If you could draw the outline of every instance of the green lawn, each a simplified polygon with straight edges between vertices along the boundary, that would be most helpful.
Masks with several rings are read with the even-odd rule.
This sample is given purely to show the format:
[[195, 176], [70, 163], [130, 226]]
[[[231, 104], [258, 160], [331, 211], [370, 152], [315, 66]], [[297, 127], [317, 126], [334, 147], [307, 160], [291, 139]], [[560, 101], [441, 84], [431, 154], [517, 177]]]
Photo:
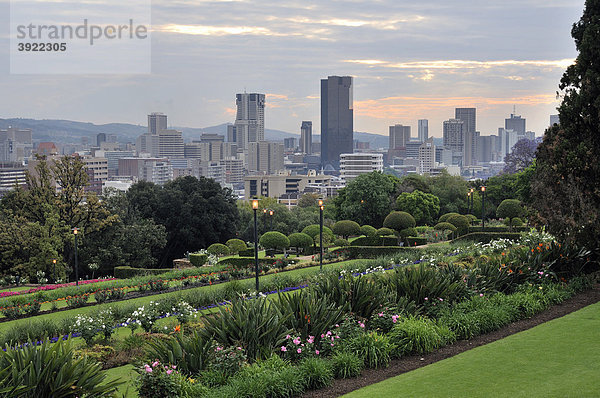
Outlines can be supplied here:
[[117, 397], [130, 398], [134, 398], [138, 396], [134, 385], [134, 381], [137, 376], [137, 372], [135, 370], [133, 365], [127, 365], [119, 367], [110, 369], [104, 371], [107, 377], [106, 376], [105, 382], [107, 383], [114, 380], [118, 380], [125, 383], [119, 387]]
[[507, 397], [513, 398], [522, 397], [600, 397], [600, 343], [599, 339], [600, 321], [600, 302], [566, 316], [484, 346], [476, 348], [456, 356], [381, 382], [346, 395], [348, 397]]
[[0, 293], [5, 292], [10, 292], [23, 291], [32, 289], [32, 287], [24, 286], [20, 286], [18, 287], [14, 287], [10, 288], [0, 289]]

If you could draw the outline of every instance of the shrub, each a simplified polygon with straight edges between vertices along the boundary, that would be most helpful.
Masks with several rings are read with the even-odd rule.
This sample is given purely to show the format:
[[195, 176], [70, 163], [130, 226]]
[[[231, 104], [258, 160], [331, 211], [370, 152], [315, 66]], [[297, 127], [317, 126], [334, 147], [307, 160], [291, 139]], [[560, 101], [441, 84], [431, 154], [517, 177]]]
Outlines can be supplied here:
[[336, 378], [351, 378], [359, 376], [362, 371], [364, 367], [364, 361], [361, 357], [354, 353], [345, 351], [340, 352], [336, 353], [331, 357], [331, 363], [333, 368], [334, 374]]
[[137, 370], [139, 374], [138, 381], [138, 393], [140, 398], [171, 397], [178, 397], [182, 395], [183, 384], [186, 384], [186, 379], [171, 365], [159, 363], [161, 361], [154, 361], [150, 365], [146, 364]]
[[204, 328], [200, 332], [204, 338], [209, 339], [214, 338], [219, 344], [226, 346], [241, 345], [245, 350], [250, 360], [254, 360], [269, 357], [276, 348], [281, 346], [286, 336], [290, 331], [285, 325], [289, 314], [283, 315], [273, 303], [264, 298], [259, 298], [248, 300], [241, 298], [234, 298], [229, 307], [220, 307], [217, 316], [206, 318]]
[[2, 310], [2, 312], [3, 316], [9, 319], [17, 319], [21, 317], [23, 313], [23, 312], [20, 306], [14, 305], [16, 306], [7, 307]]
[[452, 224], [448, 222], [440, 222], [434, 226], [434, 229], [438, 231], [445, 231], [449, 230], [453, 232], [456, 232], [457, 228]]
[[397, 314], [394, 308], [387, 308], [387, 307], [374, 313], [369, 320], [368, 325], [369, 330], [375, 331], [383, 334], [388, 333], [401, 316]]
[[86, 304], [88, 299], [88, 295], [78, 295], [80, 296], [76, 296], [68, 297], [66, 300], [67, 306], [70, 308], [77, 308], [82, 307]]
[[[254, 269], [255, 261], [255, 257], [235, 257], [233, 258], [227, 258], [219, 261], [218, 265], [227, 264], [237, 268], [249, 268]], [[274, 265], [275, 261], [274, 259], [259, 258], [259, 267], [270, 267]], [[281, 259], [285, 264], [287, 267], [287, 260]]]
[[344, 247], [349, 246], [349, 244], [348, 240], [344, 239], [338, 239], [334, 240], [334, 246]]
[[505, 218], [509, 220], [509, 224], [508, 224], [512, 232], [512, 228], [511, 219], [522, 216], [524, 212], [523, 208], [520, 201], [516, 199], [504, 199], [498, 206], [496, 210], [496, 216], [499, 218]]
[[376, 235], [377, 231], [377, 229], [369, 225], [364, 225], [360, 227], [360, 233], [366, 237], [372, 237]]
[[96, 292], [94, 294], [95, 301], [100, 304], [101, 304], [109, 300], [110, 296], [109, 292], [110, 291], [102, 289], [104, 290], [99, 290]]
[[[138, 268], [134, 268], [127, 266], [119, 266], [114, 268], [114, 274], [115, 278], [124, 279], [132, 278], [138, 276], [153, 275], [157, 275], [165, 273], [172, 270], [166, 269], [154, 269]], [[190, 256], [190, 262], [191, 260], [191, 255]]]
[[[409, 213], [398, 211], [394, 211], [389, 214], [385, 219], [383, 224], [385, 228], [389, 228], [397, 232], [400, 236], [404, 238], [410, 235], [416, 235], [416, 232], [410, 233], [406, 230], [410, 228], [414, 228], [416, 226], [416, 222], [414, 218]], [[403, 235], [402, 231], [406, 231], [405, 234], [407, 235]]]
[[288, 236], [288, 238], [290, 243], [290, 247], [293, 247], [297, 249], [301, 248], [304, 249], [311, 247], [313, 245], [313, 241], [311, 237], [309, 235], [302, 233], [293, 233]]
[[332, 232], [336, 235], [341, 236], [345, 239], [347, 239], [351, 236], [359, 235], [361, 231], [360, 225], [354, 221], [348, 220], [342, 220], [335, 223], [332, 228]]
[[462, 236], [456, 239], [452, 240], [451, 244], [452, 243], [467, 242], [473, 242], [488, 243], [493, 240], [504, 239], [517, 240], [521, 238], [521, 233], [514, 233], [507, 232], [503, 233], [499, 232], [485, 232], [483, 233], [469, 233]]
[[[384, 256], [387, 256], [400, 253], [405, 253], [411, 250], [410, 248], [397, 246], [355, 246], [351, 245], [349, 246], [334, 250], [330, 253], [335, 254], [343, 254], [348, 257], [353, 258], [359, 258], [372, 259]], [[397, 243], [396, 237], [392, 239]], [[414, 250], [421, 250], [419, 249], [411, 248]]]
[[192, 264], [193, 266], [198, 267], [203, 266], [208, 260], [208, 255], [204, 253], [190, 253], [189, 256], [189, 260]]
[[[351, 243], [352, 246], [398, 246], [397, 238], [388, 236], [374, 236], [370, 237], [361, 237], [354, 239]], [[393, 230], [392, 233], [393, 235]]]
[[75, 359], [73, 346], [71, 340], [65, 341], [60, 340], [54, 344], [46, 341], [39, 345], [30, 344], [18, 349], [12, 349], [7, 346], [5, 351], [0, 350], [0, 379], [2, 383], [0, 388], [6, 396], [49, 397], [107, 396], [116, 392], [116, 388], [120, 384], [116, 381], [104, 383], [105, 375], [101, 370], [100, 365], [93, 360], [86, 357]]
[[346, 348], [363, 359], [366, 366], [370, 368], [374, 368], [387, 367], [391, 358], [391, 354], [394, 349], [394, 346], [389, 337], [385, 335], [381, 335], [376, 332], [368, 332], [353, 337], [347, 344]]
[[416, 246], [423, 245], [427, 244], [427, 238], [423, 237], [412, 237], [410, 236], [406, 238], [407, 240], [408, 246]]
[[264, 233], [261, 237], [259, 242], [261, 246], [267, 249], [287, 249], [290, 245], [290, 241], [285, 235], [280, 232], [276, 231], [271, 231]]
[[455, 337], [448, 327], [438, 325], [434, 322], [428, 319], [419, 317], [409, 317], [407, 318], [401, 318], [392, 329], [389, 335], [390, 340], [395, 344], [395, 356], [399, 357], [409, 354], [422, 354], [430, 352], [447, 344], [455, 341]]
[[448, 222], [448, 219], [453, 216], [455, 215], [459, 215], [459, 213], [451, 212], [449, 213], [447, 213], [441, 216], [440, 217], [438, 220], [439, 223], [446, 222]]
[[468, 232], [468, 229], [470, 224], [469, 220], [466, 216], [460, 215], [456, 214], [458, 215], [453, 215], [447, 219], [447, 222], [453, 225], [457, 228], [457, 232], [460, 236]]
[[165, 290], [169, 288], [168, 282], [164, 280], [158, 279], [159, 280], [155, 280], [148, 282], [148, 287], [149, 287], [151, 291], [160, 291]]
[[233, 238], [235, 239], [229, 239], [226, 243], [229, 249], [231, 254], [238, 254], [239, 252], [247, 249], [247, 245], [246, 244], [243, 240]]
[[254, 252], [254, 248], [249, 248], [239, 252], [238, 255], [241, 257], [251, 257], [253, 258], [255, 254]]
[[229, 247], [223, 244], [219, 243], [214, 243], [208, 247], [206, 251], [210, 254], [217, 255], [215, 256], [219, 257], [231, 254], [230, 253], [230, 251]]
[[333, 382], [334, 374], [332, 364], [327, 360], [317, 357], [309, 357], [304, 359], [299, 363], [298, 370], [302, 376], [308, 389], [319, 389], [329, 385]]
[[211, 370], [219, 372], [229, 377], [232, 376], [238, 372], [246, 362], [246, 355], [241, 347], [232, 347], [224, 348], [219, 346], [216, 347], [213, 361], [210, 365]]
[[215, 355], [214, 344], [211, 340], [195, 331], [189, 336], [184, 336], [181, 332], [167, 339], [158, 338], [153, 340], [148, 343], [147, 357], [157, 359], [161, 362], [167, 364], [176, 365], [178, 370], [188, 375], [194, 375], [208, 368]]
[[393, 236], [394, 234], [394, 230], [389, 228], [383, 227], [384, 228], [379, 228], [376, 232], [376, 236], [384, 237], [389, 236]]
[[466, 285], [460, 282], [451, 280], [439, 272], [435, 268], [431, 268], [422, 264], [415, 267], [408, 267], [396, 268], [394, 273], [390, 276], [389, 281], [391, 290], [396, 293], [396, 298], [406, 297], [410, 300], [421, 306], [425, 304], [429, 299], [434, 300], [442, 299], [448, 301], [452, 301], [466, 295]]
[[[313, 224], [304, 228], [301, 232], [308, 235], [314, 240], [315, 237], [320, 234], [320, 225], [318, 224]], [[323, 226], [323, 232], [324, 236], [326, 234], [333, 237], [333, 233], [329, 227]]]

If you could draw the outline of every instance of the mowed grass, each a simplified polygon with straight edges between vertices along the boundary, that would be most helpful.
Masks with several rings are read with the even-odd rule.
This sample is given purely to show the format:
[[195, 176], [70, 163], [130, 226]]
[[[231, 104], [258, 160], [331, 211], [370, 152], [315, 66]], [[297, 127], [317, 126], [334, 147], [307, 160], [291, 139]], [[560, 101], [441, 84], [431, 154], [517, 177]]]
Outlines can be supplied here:
[[[4, 332], [8, 329], [18, 324], [26, 324], [34, 320], [49, 320], [57, 322], [67, 318], [73, 317], [77, 314], [83, 314], [94, 311], [113, 306], [126, 305], [133, 305], [140, 306], [148, 304], [151, 301], [158, 301], [169, 296], [175, 296], [181, 294], [180, 290], [167, 293], [137, 298], [111, 303], [102, 304], [63, 311], [48, 314], [44, 314], [33, 317], [4, 322], [0, 323], [0, 333]], [[314, 267], [302, 268], [280, 273], [282, 275], [291, 275], [291, 276], [315, 274], [319, 272], [319, 266], [312, 266]], [[206, 291], [216, 289], [223, 289], [229, 282], [184, 290], [183, 292]], [[333, 269], [364, 260], [349, 260], [347, 261], [323, 265], [324, 269]], [[279, 274], [270, 274], [265, 276], [260, 276], [260, 281], [267, 281]]]
[[135, 386], [135, 380], [138, 374], [135, 370], [133, 365], [126, 365], [124, 366], [118, 367], [110, 369], [104, 371], [106, 376], [105, 383], [116, 380], [123, 383], [119, 386], [117, 394], [118, 397], [129, 398], [134, 398], [138, 396]]
[[512, 397], [600, 397], [600, 302], [563, 317], [487, 345], [479, 347], [456, 356], [381, 382], [345, 395], [352, 398], [367, 397]]

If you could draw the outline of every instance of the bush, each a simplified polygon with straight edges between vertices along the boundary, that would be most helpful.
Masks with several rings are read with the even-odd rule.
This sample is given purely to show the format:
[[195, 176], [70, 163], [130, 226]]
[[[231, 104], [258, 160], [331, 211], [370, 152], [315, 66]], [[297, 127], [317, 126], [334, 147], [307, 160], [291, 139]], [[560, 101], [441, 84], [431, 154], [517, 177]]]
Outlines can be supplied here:
[[[506, 226], [487, 226], [483, 229], [480, 224], [479, 226], [471, 226], [469, 227], [469, 231], [470, 233], [479, 232], [510, 232], [508, 227]], [[513, 227], [513, 232], [528, 232], [532, 229], [531, 228], [526, 226], [521, 226], [517, 227]]]
[[271, 231], [264, 233], [261, 237], [259, 242], [261, 246], [267, 249], [285, 249], [290, 246], [290, 242], [288, 238], [282, 233], [277, 231]]
[[468, 231], [470, 223], [469, 219], [465, 216], [456, 214], [458, 215], [453, 215], [447, 219], [447, 222], [455, 226], [459, 235], [464, 235], [462, 234], [468, 233]]
[[229, 249], [231, 254], [238, 254], [240, 251], [247, 250], [247, 246], [245, 242], [243, 240], [233, 238], [235, 239], [229, 239], [226, 243]]
[[426, 245], [428, 241], [427, 242], [427, 238], [423, 237], [410, 237], [410, 236], [406, 238], [407, 240], [408, 246], [413, 246]]
[[308, 389], [319, 389], [328, 386], [333, 382], [334, 376], [333, 367], [331, 363], [324, 359], [316, 357], [309, 357], [304, 359], [299, 363], [298, 370], [302, 376]]
[[513, 228], [523, 226], [524, 223], [522, 219], [518, 217], [516, 217], [511, 220], [510, 219], [506, 219], [504, 220], [504, 224], [510, 227], [512, 222], [512, 226]]
[[395, 234], [393, 229], [382, 227], [384, 228], [379, 228], [376, 232], [376, 236], [385, 237], [390, 236], [394, 236]]
[[360, 233], [366, 237], [371, 237], [376, 235], [377, 231], [377, 229], [369, 225], [364, 225], [360, 227]]
[[79, 295], [81, 296], [76, 296], [68, 297], [66, 300], [67, 306], [70, 308], [77, 308], [82, 307], [86, 304], [88, 299], [88, 295]]
[[335, 354], [331, 357], [331, 363], [333, 368], [334, 374], [336, 378], [351, 378], [356, 377], [360, 375], [364, 367], [364, 361], [361, 357], [354, 353], [345, 351], [342, 351]]
[[206, 250], [209, 254], [212, 254], [218, 257], [224, 256], [230, 254], [230, 250], [229, 247], [223, 244], [219, 243], [214, 243], [209, 246]]
[[310, 247], [314, 244], [313, 240], [309, 235], [302, 233], [293, 233], [288, 236], [288, 238], [290, 243], [290, 247], [301, 248], [305, 250], [305, 249]]
[[452, 224], [448, 222], [440, 222], [434, 226], [434, 229], [438, 231], [445, 231], [449, 230], [453, 232], [456, 232], [457, 228]]
[[[404, 253], [411, 249], [406, 247], [392, 246], [354, 246], [349, 246], [334, 250], [330, 253], [335, 254], [343, 254], [351, 258], [367, 258], [372, 259], [384, 256], [387, 256], [400, 253]], [[412, 248], [412, 250], [422, 250], [413, 248]], [[395, 238], [392, 239], [396, 242]]]
[[409, 213], [405, 212], [398, 211], [394, 211], [389, 214], [385, 219], [383, 224], [385, 228], [389, 228], [399, 233], [404, 230], [415, 227], [416, 223], [415, 219]]
[[86, 357], [75, 359], [73, 346], [71, 340], [65, 341], [60, 340], [55, 343], [45, 342], [40, 345], [30, 344], [18, 349], [12, 349], [7, 346], [5, 351], [0, 350], [0, 378], [2, 382], [0, 389], [6, 396], [13, 397], [18, 396], [47, 398], [58, 397], [107, 396], [116, 392], [116, 388], [120, 383], [113, 381], [104, 383], [105, 376], [99, 364]]
[[511, 232], [501, 233], [487, 232], [485, 233], [469, 233], [451, 241], [451, 243], [468, 242], [473, 242], [488, 243], [491, 241], [501, 239], [508, 239], [518, 241], [521, 237], [521, 233], [509, 233]]
[[350, 244], [353, 246], [398, 246], [398, 242], [396, 237], [384, 236], [373, 236], [371, 237], [360, 237], [354, 240]]
[[349, 246], [349, 244], [348, 240], [344, 239], [336, 239], [334, 242], [334, 246], [343, 247]]
[[208, 259], [208, 255], [204, 253], [190, 253], [189, 256], [189, 260], [193, 266], [198, 267], [202, 266], [207, 263]]
[[255, 252], [253, 246], [252, 248], [248, 248], [244, 250], [242, 250], [237, 254], [241, 257], [252, 257], [252, 259], [255, 255]]
[[520, 217], [524, 214], [524, 210], [522, 206], [520, 201], [516, 199], [504, 199], [498, 206], [496, 210], [496, 216], [499, 218], [505, 218], [509, 220], [509, 228], [512, 224], [510, 222], [513, 218]]
[[448, 219], [453, 216], [455, 215], [459, 215], [459, 213], [451, 212], [449, 213], [447, 213], [441, 216], [440, 217], [438, 221], [440, 223], [444, 222], [448, 222]]
[[455, 341], [455, 336], [448, 327], [438, 325], [434, 322], [425, 318], [408, 317], [410, 318], [401, 318], [392, 329], [389, 335], [390, 340], [395, 344], [395, 356], [399, 357], [410, 354], [425, 354]]
[[196, 374], [203, 370], [207, 369], [213, 359], [215, 354], [213, 341], [201, 335], [195, 330], [191, 336], [184, 336], [181, 332], [167, 339], [157, 338], [148, 343], [149, 348], [146, 353], [148, 358], [158, 359], [161, 363], [176, 365], [178, 370], [186, 374], [191, 376]]
[[21, 318], [23, 314], [22, 310], [20, 306], [14, 305], [16, 306], [7, 307], [2, 310], [2, 312], [3, 316], [9, 319], [16, 319]]
[[395, 348], [389, 337], [385, 335], [381, 335], [376, 332], [369, 332], [357, 335], [348, 341], [346, 348], [363, 359], [366, 366], [370, 368], [374, 368], [387, 367], [390, 361], [392, 352]]
[[160, 361], [153, 361], [151, 365], [145, 364], [142, 368], [138, 369], [139, 374], [138, 381], [138, 393], [140, 398], [157, 398], [178, 397], [182, 396], [183, 385], [187, 383], [187, 381], [172, 365], [160, 363]]
[[[226, 264], [230, 265], [234, 267], [239, 268], [249, 269], [253, 271], [255, 263], [255, 257], [235, 257], [233, 258], [227, 258], [219, 261], [218, 265]], [[275, 259], [259, 258], [259, 267], [271, 267], [275, 265]], [[277, 261], [282, 260], [287, 266], [287, 260], [283, 259], [278, 259]]]
[[332, 228], [332, 232], [336, 235], [341, 236], [345, 239], [347, 239], [351, 236], [359, 235], [361, 231], [360, 225], [354, 221], [348, 220], [342, 220], [335, 223]]
[[[114, 274], [115, 278], [123, 279], [134, 278], [132, 277], [151, 275], [159, 275], [173, 270], [169, 269], [152, 269], [138, 268], [134, 268], [127, 266], [119, 266], [114, 268]], [[190, 262], [192, 256], [190, 253]]]
[[[318, 224], [313, 224], [304, 228], [301, 232], [308, 235], [314, 240], [314, 238], [318, 236], [320, 233], [320, 225]], [[333, 237], [333, 233], [329, 227], [323, 226], [323, 232], [324, 236], [326, 234]]]

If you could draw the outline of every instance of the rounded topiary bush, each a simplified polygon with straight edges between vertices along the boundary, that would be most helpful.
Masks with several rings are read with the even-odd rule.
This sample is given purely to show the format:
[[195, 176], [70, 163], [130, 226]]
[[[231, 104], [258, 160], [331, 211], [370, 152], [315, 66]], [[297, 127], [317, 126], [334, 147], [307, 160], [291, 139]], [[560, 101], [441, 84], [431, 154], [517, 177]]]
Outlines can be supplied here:
[[191, 262], [193, 266], [199, 267], [204, 265], [208, 260], [208, 256], [206, 254], [202, 253], [192, 253], [190, 254], [189, 255], [189, 261]]
[[457, 214], [448, 218], [447, 222], [453, 225], [457, 228], [459, 235], [462, 235], [468, 232], [468, 229], [470, 224], [469, 219], [465, 216]]
[[305, 249], [313, 245], [314, 243], [311, 237], [308, 235], [304, 233], [293, 233], [288, 236], [288, 238], [290, 243], [290, 247], [300, 248]]
[[229, 247], [223, 244], [219, 243], [214, 243], [207, 248], [207, 252], [214, 255], [219, 256], [217, 257], [228, 255], [230, 254], [230, 250]]
[[336, 235], [341, 236], [345, 239], [348, 239], [349, 236], [354, 236], [360, 234], [360, 225], [354, 221], [348, 220], [342, 220], [337, 222], [333, 225], [332, 232]]
[[276, 231], [270, 231], [262, 235], [259, 242], [261, 246], [267, 249], [285, 249], [290, 246], [290, 242], [288, 238], [283, 233]]
[[[310, 237], [314, 239], [314, 237], [320, 234], [320, 225], [318, 224], [313, 224], [306, 227], [302, 230], [302, 233], [309, 235]], [[325, 226], [323, 226], [323, 234], [333, 236], [333, 233], [331, 229]]]
[[360, 227], [360, 233], [365, 236], [367, 237], [371, 237], [376, 236], [377, 230], [377, 229], [369, 225], [364, 225]]
[[440, 217], [438, 221], [439, 222], [448, 222], [448, 219], [453, 216], [455, 215], [459, 215], [459, 213], [451, 212], [449, 213], [447, 213], [441, 216]]
[[384, 227], [389, 228], [395, 231], [401, 231], [408, 228], [413, 228], [416, 226], [416, 222], [414, 218], [409, 213], [400, 211], [394, 211], [387, 216], [384, 221]]
[[334, 246], [344, 247], [349, 246], [349, 244], [348, 240], [344, 239], [335, 239], [333, 245], [334, 243]]
[[392, 229], [383, 227], [383, 228], [378, 229], [376, 232], [376, 236], [390, 236], [394, 235], [394, 231]]
[[229, 248], [231, 254], [235, 254], [239, 253], [239, 252], [247, 249], [247, 245], [246, 244], [243, 240], [234, 238], [235, 239], [229, 239], [226, 243], [226, 244]]
[[438, 231], [444, 231], [449, 230], [456, 233], [457, 227], [452, 224], [448, 222], [440, 222], [434, 226], [434, 229]]

